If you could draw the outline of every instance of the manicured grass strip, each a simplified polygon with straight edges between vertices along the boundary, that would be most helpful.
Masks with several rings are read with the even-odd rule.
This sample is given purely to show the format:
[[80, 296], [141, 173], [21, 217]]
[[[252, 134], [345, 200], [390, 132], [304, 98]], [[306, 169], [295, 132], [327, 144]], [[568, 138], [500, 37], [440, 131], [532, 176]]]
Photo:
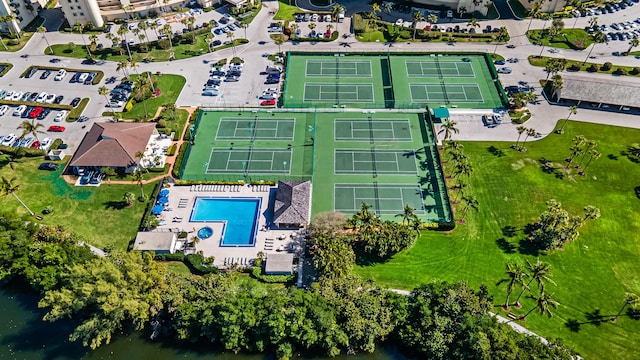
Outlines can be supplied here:
[[79, 118], [88, 104], [90, 100], [90, 98], [83, 98], [80, 102], [77, 107], [73, 108], [72, 109], [69, 113], [67, 117], [67, 121], [73, 122]]
[[0, 71], [0, 77], [4, 76], [7, 73], [13, 68], [13, 64], [9, 63], [3, 63], [5, 62], [1, 63], [0, 62], [0, 66], [4, 67], [2, 71]]
[[[157, 86], [161, 91], [161, 95], [155, 98], [150, 98], [145, 100], [148, 118], [155, 116], [156, 113], [159, 107], [168, 103], [175, 103], [187, 80], [183, 76], [168, 74], [158, 76], [156, 75], [151, 75], [152, 79], [157, 79]], [[135, 104], [133, 108], [129, 111], [122, 113], [124, 119], [135, 119], [143, 117], [145, 115], [143, 102], [140, 102]], [[133, 81], [138, 75], [131, 75]], [[104, 112], [108, 115], [111, 114], [110, 110], [109, 112]]]
[[274, 17], [274, 20], [292, 21], [296, 20], [294, 14], [304, 12], [300, 8], [290, 5], [290, 2], [278, 1], [278, 7], [279, 5], [278, 11]]
[[4, 51], [9, 52], [15, 52], [21, 50], [28, 42], [34, 34], [33, 32], [24, 32], [21, 37], [19, 41], [13, 36], [7, 37], [3, 35], [3, 39], [5, 47], [0, 46], [0, 52]]
[[[505, 262], [524, 263], [524, 258], [534, 262], [536, 257], [529, 249], [523, 227], [537, 219], [545, 209], [545, 202], [555, 197], [571, 215], [582, 215], [584, 206], [593, 205], [600, 209], [602, 217], [583, 226], [577, 241], [565, 244], [565, 250], [540, 255], [540, 259], [551, 264], [556, 287], [547, 283], [547, 288], [561, 304], [552, 318], [531, 314], [524, 326], [547, 338], [563, 337], [565, 344], [573, 348], [586, 358], [632, 359], [640, 350], [640, 343], [636, 341], [640, 330], [640, 322], [623, 315], [615, 325], [608, 318], [622, 307], [625, 291], [640, 293], [640, 269], [637, 265], [640, 207], [634, 188], [639, 185], [640, 165], [629, 160], [625, 155], [628, 145], [640, 139], [640, 130], [587, 123], [569, 122], [563, 135], [551, 134], [542, 140], [526, 142], [527, 153], [516, 152], [509, 148], [511, 142], [464, 142], [464, 151], [474, 168], [468, 193], [479, 199], [479, 212], [468, 211], [465, 224], [458, 224], [452, 233], [423, 232], [413, 248], [397, 255], [388, 262], [357, 268], [357, 272], [366, 278], [373, 278], [389, 287], [411, 289], [417, 284], [436, 280], [467, 281], [474, 287], [485, 283], [496, 304], [504, 301], [506, 294], [505, 287], [495, 287], [496, 282], [504, 276]], [[597, 142], [597, 149], [603, 156], [590, 165], [585, 176], [579, 176], [574, 169], [569, 177], [559, 178], [561, 173], [547, 173], [541, 169], [540, 160], [545, 159], [562, 166], [576, 135], [582, 135]], [[533, 307], [533, 300], [525, 299], [521, 310], [511, 308], [519, 315]], [[604, 316], [602, 323], [594, 320], [596, 312]], [[573, 332], [567, 324], [573, 322], [578, 329]], [[458, 218], [463, 205], [458, 205]], [[518, 135], [514, 130], [513, 143]]]
[[[571, 69], [573, 71], [580, 71], [595, 72], [605, 74], [611, 74], [632, 76], [636, 76], [640, 75], [640, 67], [624, 66], [607, 63], [603, 64], [599, 63], [587, 62], [572, 60], [567, 60], [567, 69]], [[531, 65], [542, 67], [545, 67], [548, 61], [552, 57], [530, 55], [528, 59]], [[603, 65], [608, 64], [608, 67]]]
[[562, 29], [557, 36], [550, 38], [546, 32], [542, 33], [543, 30], [529, 30], [526, 35], [529, 41], [534, 44], [540, 43], [545, 46], [557, 48], [581, 50], [586, 48], [593, 44], [594, 40], [593, 36], [587, 33], [585, 30], [576, 28]]
[[[101, 186], [75, 187], [66, 183], [60, 176], [65, 164], [64, 162], [54, 162], [60, 164], [58, 171], [44, 171], [36, 169], [43, 158], [22, 158], [14, 166], [15, 170], [7, 165], [7, 155], [0, 155], [0, 170], [7, 179], [16, 177], [15, 183], [20, 186], [16, 193], [34, 212], [44, 217], [42, 223], [61, 225], [85, 238], [91, 244], [101, 248], [109, 246], [120, 249], [126, 249], [130, 241], [134, 238], [146, 204], [136, 201], [130, 208], [121, 200], [125, 192], [131, 192], [139, 196], [141, 188], [137, 185], [110, 185], [106, 179]], [[19, 213], [26, 213], [26, 211], [13, 196], [0, 197], [0, 207], [8, 211], [15, 211]], [[54, 211], [51, 215], [41, 215], [41, 211], [47, 206], [52, 206]], [[146, 195], [152, 191], [154, 184], [144, 185]], [[44, 138], [46, 134], [39, 137]]]

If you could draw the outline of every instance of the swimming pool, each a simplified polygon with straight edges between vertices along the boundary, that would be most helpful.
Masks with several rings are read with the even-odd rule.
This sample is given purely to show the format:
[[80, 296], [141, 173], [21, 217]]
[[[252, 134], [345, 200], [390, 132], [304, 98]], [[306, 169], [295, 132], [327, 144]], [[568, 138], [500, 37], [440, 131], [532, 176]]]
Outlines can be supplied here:
[[257, 234], [261, 204], [261, 198], [231, 198], [209, 197], [197, 197], [192, 211], [190, 221], [193, 222], [224, 222], [224, 229], [221, 237], [220, 246], [225, 247], [248, 247], [255, 246], [255, 238]]

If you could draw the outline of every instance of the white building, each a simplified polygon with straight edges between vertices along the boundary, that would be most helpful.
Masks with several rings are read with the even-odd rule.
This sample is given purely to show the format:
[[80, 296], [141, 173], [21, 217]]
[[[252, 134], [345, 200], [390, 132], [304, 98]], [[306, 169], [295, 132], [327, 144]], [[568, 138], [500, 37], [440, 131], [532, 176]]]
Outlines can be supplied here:
[[38, 12], [45, 4], [47, 0], [0, 0], [0, 16], [4, 16], [10, 14], [14, 14], [16, 18], [13, 22], [7, 23], [0, 23], [0, 32], [7, 33], [11, 32], [14, 35], [34, 20], [38, 14]]
[[63, 12], [70, 25], [77, 23], [86, 24], [90, 22], [99, 27], [104, 25], [105, 21], [112, 21], [119, 18], [123, 19], [148, 16], [151, 13], [161, 14], [176, 8], [184, 8], [191, 4], [197, 3], [203, 7], [212, 6], [221, 2], [221, 0], [117, 0], [58, 0]]
[[472, 13], [476, 11], [487, 16], [488, 10], [493, 3], [493, 0], [475, 0], [475, 4], [473, 0], [413, 0], [414, 3], [435, 6], [441, 6], [443, 5], [459, 13]]

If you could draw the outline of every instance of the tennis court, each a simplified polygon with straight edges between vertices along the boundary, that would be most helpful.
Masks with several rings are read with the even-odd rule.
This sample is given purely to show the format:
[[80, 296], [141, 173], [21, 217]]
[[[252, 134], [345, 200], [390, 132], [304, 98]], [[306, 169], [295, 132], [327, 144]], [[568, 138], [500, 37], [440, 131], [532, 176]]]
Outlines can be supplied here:
[[415, 215], [425, 215], [423, 197], [421, 188], [414, 184], [378, 184], [374, 182], [373, 184], [334, 184], [334, 210], [348, 213], [354, 213], [358, 211], [363, 203], [370, 205], [378, 215], [394, 215], [402, 212], [406, 204], [415, 209]]
[[362, 77], [372, 78], [372, 64], [370, 60], [344, 60], [342, 57], [336, 56], [334, 60], [322, 59], [324, 60], [316, 60], [308, 59], [306, 62], [306, 77]]
[[433, 60], [406, 60], [405, 62], [407, 74], [409, 78], [416, 77], [475, 77], [474, 71], [470, 62], [463, 62], [451, 60], [441, 60], [437, 57], [434, 57]]
[[414, 157], [410, 152], [399, 150], [379, 150], [373, 148], [369, 149], [335, 149], [334, 156], [335, 160], [334, 162], [335, 166], [334, 170], [335, 174], [372, 174], [375, 176], [379, 174], [412, 175], [417, 174], [417, 169]]
[[378, 118], [374, 119], [371, 117], [368, 119], [358, 119], [336, 118], [334, 125], [334, 141], [368, 141], [370, 142], [383, 141], [407, 142], [412, 141], [411, 127], [408, 119]]
[[239, 149], [217, 148], [213, 148], [206, 168], [206, 174], [222, 173], [245, 174], [272, 174], [276, 173], [285, 174], [290, 174], [292, 151], [285, 149], [259, 149], [245, 148]]
[[333, 101], [341, 103], [357, 102], [362, 103], [362, 102], [373, 103], [374, 101], [374, 93], [373, 84], [353, 84], [331, 83], [305, 83], [304, 92], [304, 101]]
[[476, 84], [450, 84], [442, 83], [438, 84], [430, 83], [411, 83], [409, 85], [411, 98], [413, 102], [417, 103], [432, 102], [436, 101], [439, 102], [472, 103], [483, 103], [484, 99], [478, 85]]
[[230, 139], [243, 140], [293, 140], [295, 127], [295, 118], [280, 118], [276, 119], [272, 118], [261, 119], [257, 116], [250, 118], [221, 118], [216, 135], [216, 140], [226, 140]]

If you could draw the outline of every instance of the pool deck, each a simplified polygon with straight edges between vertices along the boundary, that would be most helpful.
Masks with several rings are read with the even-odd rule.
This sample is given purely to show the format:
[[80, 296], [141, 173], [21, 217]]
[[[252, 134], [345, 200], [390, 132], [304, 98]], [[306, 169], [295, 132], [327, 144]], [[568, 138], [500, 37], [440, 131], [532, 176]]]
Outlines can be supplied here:
[[[259, 251], [267, 255], [271, 253], [291, 252], [301, 256], [304, 248], [304, 230], [290, 230], [268, 229], [265, 214], [269, 205], [269, 196], [272, 186], [262, 185], [253, 186], [247, 185], [190, 185], [186, 186], [172, 185], [169, 189], [169, 203], [158, 217], [160, 224], [155, 231], [162, 232], [188, 232], [187, 239], [191, 239], [199, 229], [205, 226], [211, 227], [214, 232], [212, 237], [200, 241], [196, 244], [195, 249], [186, 249], [185, 254], [202, 252], [205, 257], [215, 256], [214, 265], [222, 268], [236, 266], [245, 267], [250, 266], [252, 260], [258, 257]], [[261, 204], [258, 228], [255, 246], [220, 246], [222, 230], [222, 222], [189, 222], [196, 197], [249, 198], [262, 198]]]

